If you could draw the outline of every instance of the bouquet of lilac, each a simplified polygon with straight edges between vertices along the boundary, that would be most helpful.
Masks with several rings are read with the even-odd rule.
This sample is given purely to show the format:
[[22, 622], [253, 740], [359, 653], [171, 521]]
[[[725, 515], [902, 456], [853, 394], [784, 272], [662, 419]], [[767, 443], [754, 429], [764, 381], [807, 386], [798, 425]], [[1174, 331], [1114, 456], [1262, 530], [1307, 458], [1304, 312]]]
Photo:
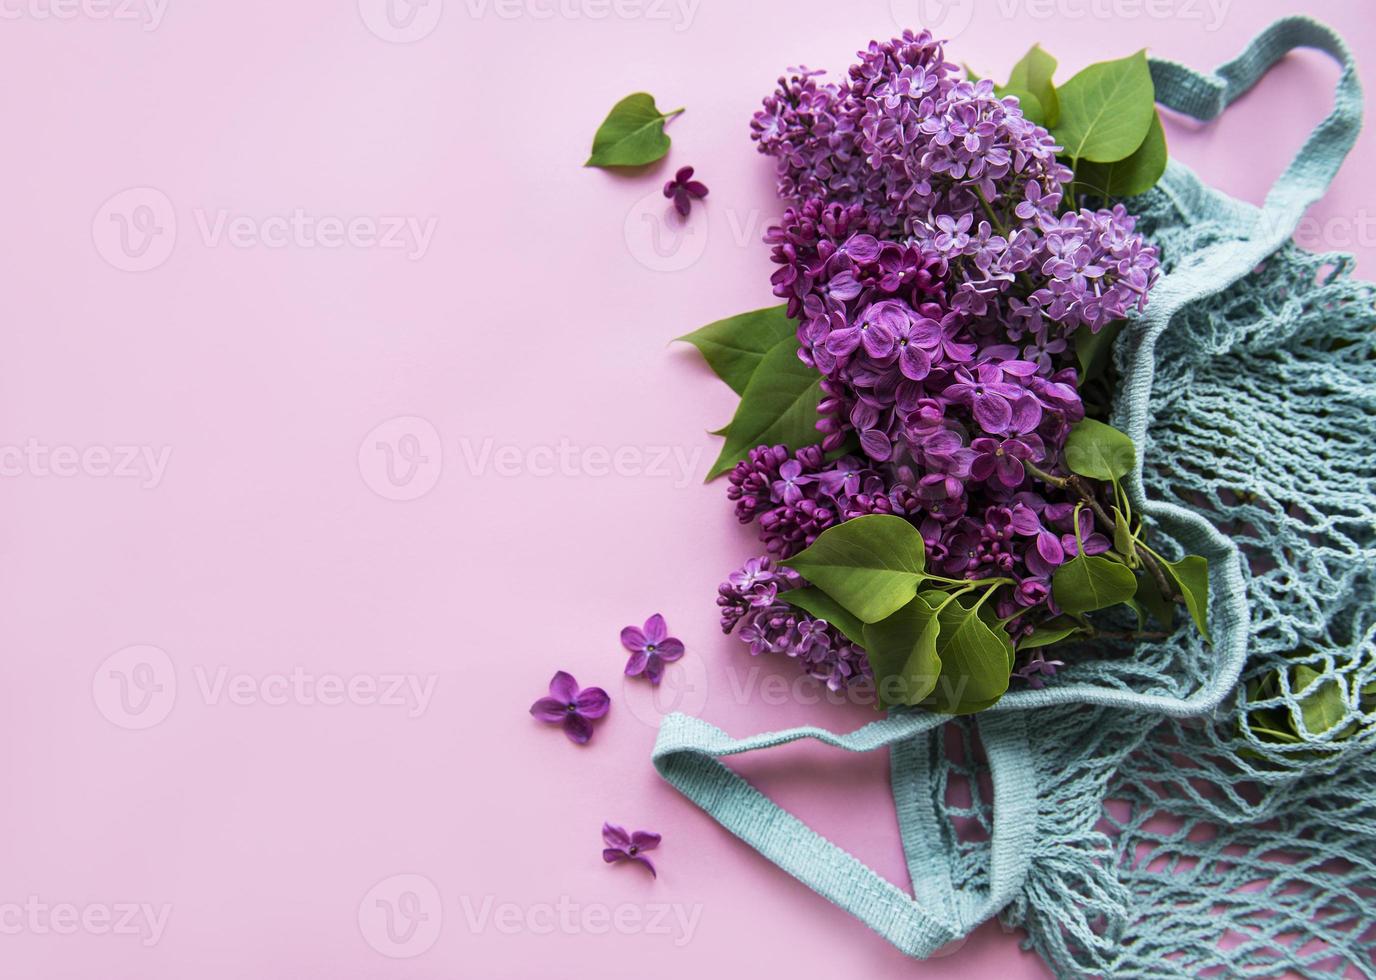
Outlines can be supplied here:
[[1175, 628], [1177, 606], [1205, 633], [1209, 566], [1195, 555], [1171, 563], [1153, 548], [1119, 481], [1136, 466], [1136, 447], [1103, 420], [1116, 380], [1109, 353], [1117, 330], [1149, 301], [1159, 260], [1121, 200], [1149, 189], [1165, 169], [1166, 149], [1145, 54], [1091, 66], [1057, 88], [1054, 59], [1035, 46], [1002, 87], [956, 68], [929, 32], [868, 45], [841, 82], [801, 68], [782, 78], [752, 122], [752, 138], [775, 162], [785, 217], [765, 236], [774, 260], [773, 289], [784, 305], [722, 320], [686, 336], [741, 398], [712, 477], [726, 473], [738, 520], [757, 526], [764, 554], [750, 558], [720, 586], [721, 621], [757, 654], [783, 654], [835, 689], [872, 684], [878, 705], [966, 713], [993, 705], [1012, 681], [1044, 686], [1063, 663], [1048, 651], [1086, 641], [1158, 636]]

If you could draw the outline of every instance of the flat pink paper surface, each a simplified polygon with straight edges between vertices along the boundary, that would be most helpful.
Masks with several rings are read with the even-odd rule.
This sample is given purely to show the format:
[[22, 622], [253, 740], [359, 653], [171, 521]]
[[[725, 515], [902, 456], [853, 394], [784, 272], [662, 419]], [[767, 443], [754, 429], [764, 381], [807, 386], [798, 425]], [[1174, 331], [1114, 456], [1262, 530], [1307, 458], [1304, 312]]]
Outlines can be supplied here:
[[[675, 337], [718, 317], [771, 304], [763, 229], [778, 214], [770, 168], [747, 140], [749, 115], [782, 69], [800, 63], [843, 70], [857, 46], [914, 21], [919, 0], [458, 0], [387, 11], [387, 0], [6, 0], [0, 8], [0, 118], [4, 123], [4, 325], [0, 337], [0, 583], [5, 618], [0, 672], [0, 976], [109, 979], [591, 977], [1043, 977], [1045, 967], [992, 924], [947, 958], [915, 964], [727, 834], [658, 778], [648, 760], [661, 710], [689, 710], [738, 735], [811, 722], [848, 730], [873, 717], [865, 707], [824, 705], [789, 665], [754, 660], [716, 628], [715, 585], [754, 549], [717, 486], [701, 485], [734, 398]], [[954, 59], [999, 76], [1038, 39], [1073, 70], [1141, 47], [1208, 69], [1228, 60], [1271, 19], [1312, 5], [1274, 1], [953, 0], [945, 25]], [[1318, 55], [1291, 58], [1217, 126], [1167, 121], [1172, 153], [1230, 192], [1255, 202], [1329, 105], [1335, 70]], [[803, 746], [741, 762], [759, 784], [882, 873], [906, 882], [882, 755], [857, 758]], [[639, 176], [583, 169], [592, 134], [613, 102], [639, 89], [676, 108], [669, 159]], [[1376, 272], [1369, 181], [1374, 144], [1366, 136], [1300, 235], [1308, 246], [1354, 249], [1366, 274]], [[583, 750], [526, 713], [559, 667], [612, 693], [613, 709]], [[643, 682], [622, 683], [618, 630], [657, 610], [689, 647], [655, 704]], [[660, 878], [600, 861], [602, 821], [661, 831]], [[687, 163], [712, 190], [685, 230], [667, 224], [660, 184]], [[1363, 60], [1376, 46], [1366, 2], [1321, 5]]]

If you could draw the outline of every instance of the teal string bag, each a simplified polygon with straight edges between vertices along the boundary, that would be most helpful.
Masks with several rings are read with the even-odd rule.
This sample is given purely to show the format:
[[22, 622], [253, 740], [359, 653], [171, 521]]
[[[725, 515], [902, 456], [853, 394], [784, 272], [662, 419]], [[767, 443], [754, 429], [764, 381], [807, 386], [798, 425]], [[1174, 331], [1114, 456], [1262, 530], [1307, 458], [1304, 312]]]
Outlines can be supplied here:
[[[996, 915], [1018, 927], [1058, 975], [1132, 976], [1376, 976], [1376, 450], [1376, 294], [1350, 277], [1350, 258], [1307, 254], [1289, 240], [1304, 210], [1321, 197], [1357, 137], [1362, 99], [1351, 56], [1333, 31], [1305, 17], [1276, 22], [1213, 75], [1153, 60], [1158, 99], [1170, 109], [1203, 120], [1214, 119], [1290, 50], [1323, 50], [1342, 66], [1334, 105], [1258, 208], [1211, 189], [1174, 160], [1157, 188], [1131, 203], [1146, 234], [1161, 251], [1164, 274], [1146, 311], [1132, 322], [1114, 351], [1123, 384], [1113, 419], [1142, 449], [1127, 492], [1166, 546], [1210, 560], [1210, 647], [1192, 630], [1068, 666], [1045, 689], [1014, 691], [979, 716], [955, 719], [919, 710], [897, 712], [846, 735], [809, 727], [736, 740], [698, 718], [666, 716], [653, 755], [661, 775], [732, 833], [911, 956], [927, 958]], [[808, 738], [854, 753], [890, 749], [892, 788], [912, 892], [888, 881], [768, 799], [720, 760]], [[948, 802], [956, 783], [964, 784], [968, 804]]]

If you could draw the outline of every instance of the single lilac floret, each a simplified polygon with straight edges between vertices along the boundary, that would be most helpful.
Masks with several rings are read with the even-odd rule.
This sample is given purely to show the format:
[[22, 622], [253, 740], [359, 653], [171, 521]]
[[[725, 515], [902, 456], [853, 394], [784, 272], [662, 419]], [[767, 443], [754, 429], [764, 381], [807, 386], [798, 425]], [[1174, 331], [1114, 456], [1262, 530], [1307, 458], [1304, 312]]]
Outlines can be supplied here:
[[631, 653], [624, 670], [626, 676], [644, 676], [656, 687], [662, 679], [665, 664], [677, 661], [684, 655], [685, 647], [681, 640], [668, 635], [667, 626], [663, 616], [657, 612], [646, 620], [643, 627], [627, 626], [620, 633], [621, 644]]
[[591, 739], [593, 732], [593, 721], [606, 715], [610, 706], [610, 699], [604, 690], [598, 687], [580, 688], [572, 675], [564, 671], [558, 671], [553, 677], [549, 685], [549, 695], [534, 702], [530, 708], [530, 714], [542, 722], [561, 724], [565, 733], [570, 740], [580, 745], [585, 744]]

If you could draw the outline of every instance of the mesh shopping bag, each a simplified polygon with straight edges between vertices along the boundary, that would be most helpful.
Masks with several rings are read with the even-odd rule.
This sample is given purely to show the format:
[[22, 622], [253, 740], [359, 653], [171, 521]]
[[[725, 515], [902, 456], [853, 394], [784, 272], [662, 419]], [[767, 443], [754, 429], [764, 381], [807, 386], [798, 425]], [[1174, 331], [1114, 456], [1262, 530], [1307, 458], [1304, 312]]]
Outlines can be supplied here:
[[[1263, 31], [1240, 56], [1208, 76], [1171, 62], [1151, 62], [1159, 102], [1202, 121], [1216, 117], [1291, 49], [1325, 51], [1342, 66], [1333, 109], [1307, 140], [1260, 207], [1230, 199], [1173, 160], [1157, 188], [1132, 202], [1147, 236], [1162, 252], [1163, 275], [1146, 310], [1131, 322], [1114, 352], [1123, 381], [1113, 419], [1142, 449], [1126, 489], [1167, 549], [1209, 559], [1211, 645], [1191, 629], [1123, 651], [1080, 657], [1044, 689], [1014, 691], [977, 717], [954, 719], [922, 710], [901, 711], [845, 735], [810, 727], [735, 740], [699, 718], [666, 716], [653, 756], [661, 775], [732, 833], [911, 956], [927, 957], [995, 915], [1027, 929], [1031, 942], [1059, 974], [1115, 976], [1272, 975], [1287, 969], [1373, 976], [1370, 933], [1376, 912], [1376, 711], [1368, 711], [1376, 685], [1376, 369], [1373, 294], [1350, 277], [1348, 258], [1307, 254], [1289, 240], [1304, 210], [1322, 195], [1357, 136], [1362, 100], [1351, 57], [1335, 33], [1308, 18], [1288, 18]], [[807, 737], [854, 753], [890, 748], [892, 787], [913, 893], [891, 883], [768, 799], [719, 760]], [[968, 803], [950, 804], [952, 781], [966, 784]]]

